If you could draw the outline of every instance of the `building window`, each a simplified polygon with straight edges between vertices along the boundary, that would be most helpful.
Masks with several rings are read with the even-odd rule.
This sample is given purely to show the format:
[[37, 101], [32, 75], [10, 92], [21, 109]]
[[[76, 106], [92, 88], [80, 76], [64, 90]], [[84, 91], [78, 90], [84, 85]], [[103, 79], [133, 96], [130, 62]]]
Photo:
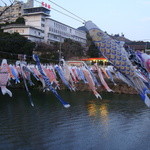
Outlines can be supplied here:
[[41, 21], [45, 22], [45, 19], [43, 18], [41, 18]]
[[10, 30], [9, 33], [13, 33], [13, 30]]
[[40, 25], [43, 27], [46, 25], [42, 24]]

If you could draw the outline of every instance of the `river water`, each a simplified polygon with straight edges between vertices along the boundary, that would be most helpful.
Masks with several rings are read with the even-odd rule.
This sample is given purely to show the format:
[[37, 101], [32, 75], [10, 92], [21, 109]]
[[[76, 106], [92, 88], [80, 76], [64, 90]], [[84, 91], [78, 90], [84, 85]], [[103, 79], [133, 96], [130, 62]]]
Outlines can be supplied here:
[[13, 97], [0, 95], [0, 150], [150, 150], [150, 111], [140, 99], [138, 95], [122, 95], [110, 93], [102, 93], [103, 100], [97, 99], [94, 96], [91, 92], [77, 92], [63, 91], [59, 92], [62, 97], [71, 104], [71, 107], [67, 109], [62, 106], [59, 102], [50, 92], [46, 93], [40, 92], [36, 89], [31, 91], [35, 107], [33, 108], [30, 104], [27, 95], [25, 91], [17, 89], [13, 91]]

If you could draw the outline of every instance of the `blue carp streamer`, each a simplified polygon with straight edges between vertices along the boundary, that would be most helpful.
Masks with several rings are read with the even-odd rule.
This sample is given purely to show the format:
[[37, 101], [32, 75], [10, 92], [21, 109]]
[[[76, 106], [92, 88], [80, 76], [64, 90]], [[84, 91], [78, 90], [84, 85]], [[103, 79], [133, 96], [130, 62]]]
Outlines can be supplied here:
[[93, 41], [98, 48], [101, 52], [105, 58], [107, 58], [112, 65], [116, 68], [116, 70], [120, 72], [124, 78], [128, 81], [129, 85], [136, 89], [137, 91], [140, 95], [142, 99], [149, 108], [150, 106], [150, 100], [147, 94], [149, 92], [149, 88], [147, 86], [138, 75], [137, 71], [130, 60], [129, 61], [128, 55], [121, 42], [115, 40], [108, 36], [108, 34], [99, 29], [92, 21], [87, 21], [86, 23], [85, 21], [85, 26], [89, 33]]
[[40, 61], [38, 56], [34, 54], [33, 57], [34, 61], [35, 60], [39, 71], [42, 76], [42, 77], [44, 80], [45, 84], [48, 89], [50, 89], [50, 90], [57, 98], [63, 105], [65, 108], [71, 107], [70, 106], [70, 104], [69, 104], [63, 100], [59, 94], [57, 92], [52, 86], [49, 79], [44, 73], [41, 66]]

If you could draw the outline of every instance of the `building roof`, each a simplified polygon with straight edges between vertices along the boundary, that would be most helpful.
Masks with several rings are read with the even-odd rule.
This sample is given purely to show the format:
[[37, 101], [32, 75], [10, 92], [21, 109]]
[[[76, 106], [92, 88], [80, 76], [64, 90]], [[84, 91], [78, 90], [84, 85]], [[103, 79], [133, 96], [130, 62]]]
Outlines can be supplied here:
[[43, 7], [34, 7], [30, 8], [26, 8], [25, 7], [23, 16], [34, 15], [38, 14], [42, 14], [48, 16], [49, 16], [50, 12], [51, 11], [47, 8]]
[[5, 29], [18, 28], [31, 28], [42, 31], [41, 29], [31, 26], [22, 24], [13, 24], [9, 25], [3, 26], [0, 28]]

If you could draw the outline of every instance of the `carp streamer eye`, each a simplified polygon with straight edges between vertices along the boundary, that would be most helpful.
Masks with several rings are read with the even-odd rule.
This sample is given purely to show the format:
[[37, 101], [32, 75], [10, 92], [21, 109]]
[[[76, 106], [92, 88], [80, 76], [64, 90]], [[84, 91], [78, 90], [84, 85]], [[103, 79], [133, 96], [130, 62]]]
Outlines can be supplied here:
[[97, 36], [101, 36], [100, 37], [103, 35], [100, 31], [99, 33], [98, 31]]

